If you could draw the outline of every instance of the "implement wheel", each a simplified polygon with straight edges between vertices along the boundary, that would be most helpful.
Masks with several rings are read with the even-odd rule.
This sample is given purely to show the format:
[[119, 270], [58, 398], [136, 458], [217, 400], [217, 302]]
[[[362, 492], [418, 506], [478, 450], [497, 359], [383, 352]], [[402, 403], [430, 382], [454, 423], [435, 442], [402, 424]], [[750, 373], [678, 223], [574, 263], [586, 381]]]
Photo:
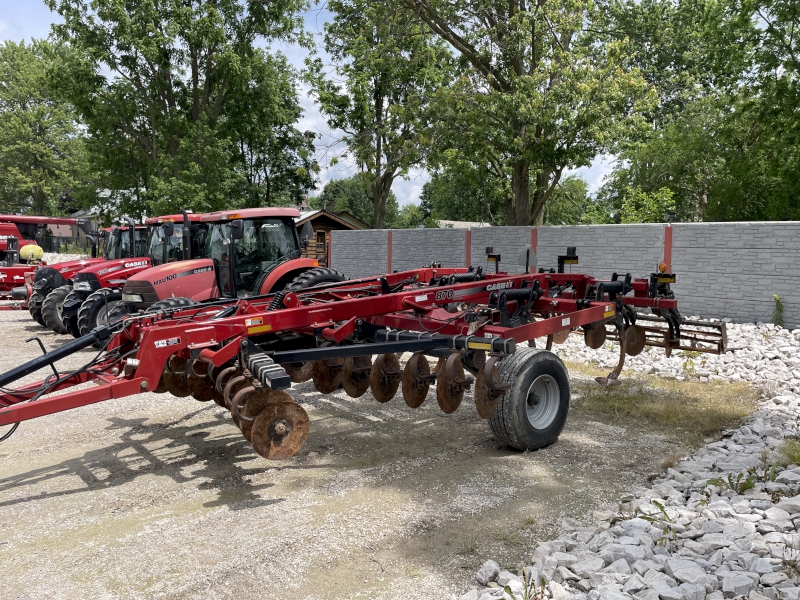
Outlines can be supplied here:
[[530, 348], [518, 348], [516, 353], [502, 360], [498, 365], [501, 382], [511, 383], [511, 388], [501, 397], [497, 407], [489, 421], [492, 431], [498, 441], [519, 450], [532, 450], [548, 446], [557, 440], [566, 422], [570, 398], [570, 388], [568, 372], [562, 361], [554, 354], [545, 350]]

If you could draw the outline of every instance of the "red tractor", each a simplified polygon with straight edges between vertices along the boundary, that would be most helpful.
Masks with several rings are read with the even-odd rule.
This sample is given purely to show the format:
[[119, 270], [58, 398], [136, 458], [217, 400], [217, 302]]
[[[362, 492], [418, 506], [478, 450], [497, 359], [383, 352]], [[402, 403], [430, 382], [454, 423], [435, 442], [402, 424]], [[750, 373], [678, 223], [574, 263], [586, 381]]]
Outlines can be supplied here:
[[[20, 257], [25, 258], [25, 246], [40, 245], [48, 225], [76, 225], [89, 236], [91, 232], [89, 222], [83, 219], [51, 217], [8, 215], [2, 214], [0, 218], [0, 300], [10, 299], [24, 300], [29, 296], [25, 292], [26, 274], [32, 273], [37, 270], [37, 264], [26, 260], [27, 264], [21, 262]], [[69, 263], [62, 263], [60, 269]]]
[[[121, 290], [128, 277], [162, 263], [185, 258], [183, 247], [185, 240], [181, 234], [184, 220], [199, 222], [200, 215], [170, 215], [147, 219], [145, 226], [136, 226], [131, 219], [126, 217], [127, 227], [107, 229], [105, 235], [106, 239], [104, 261], [90, 266], [78, 272], [63, 285], [53, 290], [43, 302], [43, 316], [46, 325], [58, 333], [70, 333], [76, 337], [89, 332], [99, 324], [106, 324], [108, 312], [121, 298]], [[188, 247], [191, 257], [191, 243]]]
[[299, 210], [290, 208], [253, 208], [236, 211], [222, 211], [201, 215], [203, 247], [202, 258], [160, 265], [132, 276], [125, 283], [122, 290], [122, 301], [109, 311], [109, 322], [115, 322], [130, 313], [158, 310], [165, 307], [174, 308], [222, 298], [237, 298], [259, 296], [289, 289], [298, 289], [320, 284], [344, 281], [346, 277], [334, 269], [320, 268], [316, 260], [301, 257], [302, 248], [313, 234], [309, 223], [299, 234], [294, 221], [299, 217]]

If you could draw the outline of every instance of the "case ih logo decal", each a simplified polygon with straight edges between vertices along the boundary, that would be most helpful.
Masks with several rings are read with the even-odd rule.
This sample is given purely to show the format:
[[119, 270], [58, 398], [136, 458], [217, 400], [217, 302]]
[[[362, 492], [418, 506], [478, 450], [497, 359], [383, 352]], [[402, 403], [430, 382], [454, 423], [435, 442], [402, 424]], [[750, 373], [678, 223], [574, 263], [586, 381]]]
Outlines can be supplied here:
[[491, 284], [486, 286], [486, 291], [496, 291], [501, 290], [508, 289], [513, 287], [513, 282], [508, 281], [506, 282]]
[[124, 264], [124, 268], [131, 268], [136, 267], [145, 266], [149, 265], [149, 261], [145, 260], [140, 261], [130, 262]]
[[171, 274], [152, 283], [156, 286], [175, 279], [178, 278], [190, 275], [212, 271], [214, 266], [206, 266], [193, 269], [179, 273]]

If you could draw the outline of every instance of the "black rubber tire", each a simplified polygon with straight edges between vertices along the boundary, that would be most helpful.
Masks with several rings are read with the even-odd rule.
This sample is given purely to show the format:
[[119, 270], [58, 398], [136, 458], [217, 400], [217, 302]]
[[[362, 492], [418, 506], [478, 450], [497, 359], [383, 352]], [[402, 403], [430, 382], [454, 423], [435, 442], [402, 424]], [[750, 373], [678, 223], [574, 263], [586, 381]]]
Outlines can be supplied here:
[[114, 307], [109, 310], [108, 319], [109, 326], [112, 326], [125, 317], [129, 314], [128, 309], [124, 302], [118, 302]]
[[158, 301], [154, 303], [144, 311], [146, 314], [158, 312], [164, 309], [177, 309], [198, 304], [198, 302], [192, 299], [184, 297], [174, 297]]
[[[498, 441], [519, 450], [532, 450], [548, 446], [557, 440], [566, 422], [570, 399], [570, 385], [568, 372], [560, 358], [551, 352], [541, 349], [518, 347], [516, 353], [498, 363], [498, 368], [502, 382], [511, 383], [511, 388], [502, 396], [495, 412], [488, 422]], [[548, 397], [544, 400], [540, 399], [529, 419], [528, 408], [529, 393], [536, 389]], [[531, 418], [541, 421], [533, 425]]]
[[322, 284], [347, 281], [347, 277], [342, 273], [336, 270], [328, 268], [319, 267], [307, 270], [299, 275], [286, 286], [285, 291], [295, 291], [311, 287]]
[[43, 301], [41, 294], [34, 292], [28, 300], [29, 307], [29, 311], [33, 319], [38, 323], [43, 326], [45, 326], [41, 311], [41, 304], [39, 303]]
[[122, 291], [118, 288], [102, 288], [90, 294], [82, 304], [78, 313], [78, 323], [79, 331], [81, 336], [91, 333], [94, 328], [98, 326], [98, 320], [105, 311], [105, 307], [109, 305], [109, 318], [108, 323], [110, 323], [110, 314], [116, 304], [122, 300]]
[[[80, 337], [81, 335], [78, 325], [78, 314], [73, 313], [71, 318], [62, 318], [62, 321], [69, 334], [76, 338]], [[67, 296], [64, 301], [66, 303], [79, 295], [73, 288]]]
[[67, 330], [62, 321], [61, 312], [61, 308], [67, 296], [71, 290], [71, 286], [65, 285], [55, 289], [47, 295], [42, 304], [42, 316], [46, 326], [58, 334], [66, 334]]

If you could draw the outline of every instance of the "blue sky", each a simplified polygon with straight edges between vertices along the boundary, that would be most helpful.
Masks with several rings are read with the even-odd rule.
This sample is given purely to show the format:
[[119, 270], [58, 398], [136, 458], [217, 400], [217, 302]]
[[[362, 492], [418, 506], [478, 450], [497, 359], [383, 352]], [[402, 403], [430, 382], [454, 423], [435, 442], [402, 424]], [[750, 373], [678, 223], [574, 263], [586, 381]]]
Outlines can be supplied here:
[[[20, 41], [47, 37], [51, 24], [58, 20], [58, 16], [50, 12], [43, 2], [36, 0], [0, 0], [0, 40]], [[320, 135], [319, 147], [327, 146], [335, 137], [335, 133], [328, 128], [324, 118], [320, 114], [306, 88], [299, 89], [301, 104], [305, 113], [298, 127], [303, 130], [312, 130]], [[429, 178], [424, 170], [414, 170], [407, 180], [396, 180], [393, 189], [401, 205], [409, 202], [418, 203], [422, 187]], [[611, 171], [613, 164], [613, 157], [596, 157], [590, 167], [572, 171], [585, 179], [589, 185], [590, 192], [596, 192], [602, 183], [603, 177]], [[323, 169], [320, 176], [319, 192], [327, 181], [350, 176], [356, 172], [356, 168], [353, 164], [343, 161], [333, 167], [328, 166], [326, 157], [320, 152], [318, 158]], [[317, 8], [309, 11], [305, 16], [307, 30], [319, 37], [328, 12]], [[307, 52], [301, 48], [284, 44], [279, 44], [273, 47], [285, 53], [296, 67], [302, 67]]]

